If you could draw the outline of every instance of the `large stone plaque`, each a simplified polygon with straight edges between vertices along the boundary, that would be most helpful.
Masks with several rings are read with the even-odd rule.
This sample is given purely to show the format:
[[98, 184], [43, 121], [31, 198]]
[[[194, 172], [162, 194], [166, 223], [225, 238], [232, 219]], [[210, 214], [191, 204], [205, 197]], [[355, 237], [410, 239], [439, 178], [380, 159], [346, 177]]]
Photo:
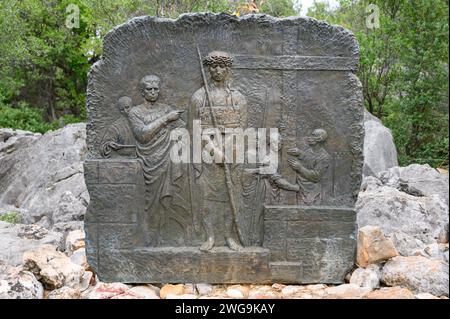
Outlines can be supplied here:
[[[88, 119], [88, 155], [84, 165], [90, 203], [85, 219], [86, 243], [89, 263], [103, 281], [118, 281], [132, 283], [185, 282], [234, 283], [341, 283], [355, 261], [355, 216], [354, 205], [361, 181], [363, 130], [363, 110], [361, 86], [355, 74], [358, 63], [358, 44], [352, 33], [340, 27], [304, 17], [277, 19], [263, 15], [238, 17], [221, 14], [187, 14], [175, 20], [150, 17], [135, 18], [111, 31], [105, 38], [103, 56], [90, 70], [87, 97]], [[258, 129], [266, 135], [268, 147], [277, 157], [276, 164], [258, 156], [256, 164], [248, 160], [251, 149], [247, 144], [244, 162], [227, 162], [222, 156], [219, 142], [229, 129]], [[188, 146], [188, 161], [174, 161], [174, 145]], [[188, 140], [173, 138], [172, 132], [188, 131]], [[196, 130], [210, 138], [195, 146]], [[195, 152], [205, 153], [215, 161], [195, 160]], [[263, 128], [278, 129], [278, 135], [268, 135]], [[264, 174], [259, 170], [265, 166], [272, 168]], [[178, 151], [178, 155], [186, 154], [186, 148]], [[258, 147], [263, 138], [258, 134]]]

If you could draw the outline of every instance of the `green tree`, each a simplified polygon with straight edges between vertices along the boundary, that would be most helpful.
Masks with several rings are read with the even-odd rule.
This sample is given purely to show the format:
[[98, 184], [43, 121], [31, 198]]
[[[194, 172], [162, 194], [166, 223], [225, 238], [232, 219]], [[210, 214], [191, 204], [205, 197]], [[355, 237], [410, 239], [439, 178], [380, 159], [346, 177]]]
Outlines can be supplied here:
[[260, 12], [263, 13], [278, 17], [284, 17], [297, 15], [298, 13], [294, 8], [294, 1], [290, 0], [277, 0], [273, 1], [261, 1], [261, 7]]
[[[440, 161], [440, 157], [435, 160], [429, 150], [441, 145], [439, 138], [447, 138], [447, 152], [448, 150], [448, 112], [444, 118], [441, 111], [441, 104], [448, 89], [448, 45], [448, 5], [444, 6], [445, 1], [438, 1], [415, 1], [412, 6], [408, 1], [403, 8], [400, 26], [402, 34], [402, 49], [400, 53], [402, 64], [402, 70], [398, 87], [398, 93], [401, 97], [399, 104], [399, 111], [404, 114], [408, 136], [402, 152], [406, 160], [413, 159], [419, 162]], [[432, 162], [432, 164], [444, 164], [446, 163]], [[446, 164], [448, 166], [448, 156]]]
[[[384, 124], [392, 130], [398, 151], [400, 164], [405, 165], [415, 162], [428, 163], [434, 166], [448, 166], [448, 0], [341, 0], [338, 8], [334, 10], [322, 3], [317, 3], [309, 10], [308, 15], [333, 23], [342, 25], [355, 33], [360, 45], [360, 64], [358, 74], [363, 86], [364, 101], [369, 112], [381, 118]], [[373, 13], [378, 14], [379, 27], [367, 22]], [[378, 11], [374, 12], [373, 4]]]
[[[237, 13], [238, 7], [256, 5], [256, 11], [268, 13], [277, 16], [294, 14], [292, 0], [262, 0], [258, 1], [248, 0], [162, 0], [10, 0], [0, 2], [0, 112], [3, 116], [2, 125], [39, 131], [69, 122], [85, 120], [85, 95], [88, 69], [102, 56], [102, 39], [109, 30], [133, 17], [145, 15], [161, 16], [175, 18], [183, 12], [218, 12]], [[76, 5], [79, 9], [79, 27], [70, 28], [65, 24], [70, 12], [65, 11], [69, 5]], [[42, 114], [42, 120], [38, 121], [39, 114]]]
[[69, 114], [83, 118], [85, 113], [84, 99], [84, 92], [86, 85], [86, 74], [90, 66], [89, 62], [81, 48], [92, 31], [89, 26], [82, 20], [79, 28], [67, 28], [65, 24], [66, 16], [66, 7], [72, 3], [78, 4], [82, 13], [84, 8], [80, 2], [69, 0], [48, 1], [40, 0], [13, 0], [2, 4], [0, 19], [1, 28], [0, 37], [2, 41], [0, 48], [2, 53], [1, 68], [2, 79], [0, 81], [1, 103], [15, 106], [25, 103], [33, 107], [41, 108], [44, 112], [44, 118], [48, 121], [55, 121], [60, 115]]

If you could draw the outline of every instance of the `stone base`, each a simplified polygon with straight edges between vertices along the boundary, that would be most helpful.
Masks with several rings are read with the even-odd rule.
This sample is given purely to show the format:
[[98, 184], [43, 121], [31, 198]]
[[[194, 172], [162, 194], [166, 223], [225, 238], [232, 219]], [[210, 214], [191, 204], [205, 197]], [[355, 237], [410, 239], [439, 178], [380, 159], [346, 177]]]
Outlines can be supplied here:
[[264, 248], [270, 249], [270, 269], [273, 282], [306, 284], [315, 283], [338, 284], [343, 283], [345, 275], [353, 268], [356, 250], [356, 214], [353, 208], [339, 208], [322, 206], [318, 207], [310, 206], [266, 206], [264, 219]]
[[102, 251], [99, 257], [99, 264], [98, 275], [101, 281], [110, 282], [139, 283], [203, 283], [269, 283], [271, 279], [269, 265], [270, 251], [259, 247], [247, 247], [239, 252], [233, 251], [225, 247], [217, 247], [208, 252], [201, 252], [198, 247], [159, 247], [157, 248], [140, 248], [125, 250], [109, 250]]

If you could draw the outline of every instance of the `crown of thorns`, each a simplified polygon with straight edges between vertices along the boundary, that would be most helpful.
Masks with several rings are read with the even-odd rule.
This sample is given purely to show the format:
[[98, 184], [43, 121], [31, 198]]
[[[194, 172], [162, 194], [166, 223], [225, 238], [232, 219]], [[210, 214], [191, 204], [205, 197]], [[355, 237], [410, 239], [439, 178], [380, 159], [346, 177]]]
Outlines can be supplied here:
[[216, 65], [220, 64], [229, 67], [231, 66], [233, 62], [233, 58], [227, 54], [218, 52], [213, 52], [203, 59], [203, 64], [206, 66]]

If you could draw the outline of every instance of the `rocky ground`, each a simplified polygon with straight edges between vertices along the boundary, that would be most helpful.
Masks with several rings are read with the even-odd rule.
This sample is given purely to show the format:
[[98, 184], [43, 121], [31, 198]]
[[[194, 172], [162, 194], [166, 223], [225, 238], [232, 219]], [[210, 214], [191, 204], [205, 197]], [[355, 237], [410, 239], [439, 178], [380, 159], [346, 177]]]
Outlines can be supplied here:
[[[370, 128], [366, 130], [366, 139], [379, 140], [382, 145], [377, 148], [374, 141], [366, 151], [365, 176], [356, 206], [357, 210], [358, 236], [357, 264], [343, 285], [216, 285], [202, 284], [128, 285], [121, 283], [101, 283], [87, 263], [84, 246], [83, 217], [90, 199], [84, 183], [82, 162], [86, 151], [84, 124], [69, 125], [62, 129], [42, 135], [8, 129], [0, 129], [0, 219], [10, 222], [0, 222], [0, 298], [37, 298], [60, 299], [69, 298], [102, 299], [245, 298], [259, 299], [276, 298], [336, 298], [377, 299], [381, 298], [422, 299], [448, 298], [449, 288], [448, 172], [435, 170], [427, 165], [393, 166], [396, 162], [392, 147], [382, 143], [388, 131], [374, 120], [369, 118]], [[380, 159], [382, 166], [374, 160], [374, 155], [366, 152], [376, 152], [381, 149], [386, 159]]]

